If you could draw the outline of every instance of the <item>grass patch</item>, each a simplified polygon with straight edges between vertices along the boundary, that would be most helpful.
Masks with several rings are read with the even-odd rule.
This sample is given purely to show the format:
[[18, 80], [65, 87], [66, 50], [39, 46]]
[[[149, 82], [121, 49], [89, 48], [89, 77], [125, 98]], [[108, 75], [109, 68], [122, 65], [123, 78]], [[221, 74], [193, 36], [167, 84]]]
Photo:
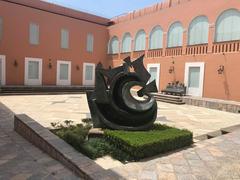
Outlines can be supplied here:
[[128, 154], [136, 160], [144, 158], [153, 156], [161, 153], [165, 153], [169, 151], [176, 150], [176, 149], [191, 145], [193, 141], [193, 137], [191, 132], [187, 130], [182, 130], [175, 128], [170, 127], [163, 125], [155, 125], [153, 129], [147, 132], [143, 131], [132, 132], [128, 131], [121, 131], [105, 130], [105, 137], [116, 147], [122, 150]]

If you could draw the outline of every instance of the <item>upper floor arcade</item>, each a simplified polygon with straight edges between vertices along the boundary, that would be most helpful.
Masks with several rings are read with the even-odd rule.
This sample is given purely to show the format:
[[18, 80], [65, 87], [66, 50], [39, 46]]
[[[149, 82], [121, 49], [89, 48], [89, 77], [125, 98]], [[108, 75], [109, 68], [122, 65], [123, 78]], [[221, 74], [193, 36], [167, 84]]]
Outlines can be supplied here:
[[[219, 0], [220, 6], [217, 10], [212, 7], [208, 7], [207, 10], [196, 10], [196, 12], [190, 12], [188, 17], [181, 15], [181, 11], [188, 7], [200, 6], [205, 0], [201, 1], [193, 0], [193, 2], [185, 3], [183, 7], [177, 7], [174, 9], [168, 9], [158, 14], [149, 15], [137, 18], [137, 19], [114, 25], [109, 28], [110, 34], [110, 38], [108, 46], [108, 52], [112, 57], [112, 59], [122, 59], [127, 56], [131, 56], [132, 58], [136, 58], [144, 53], [148, 59], [149, 58], [171, 56], [194, 55], [214, 53], [240, 52], [240, 3], [238, 2], [236, 7], [236, 0], [230, 0], [228, 5], [221, 0]], [[215, 10], [214, 14], [210, 11]], [[223, 9], [223, 5], [227, 7]], [[165, 20], [162, 16], [166, 16]], [[214, 2], [217, 7], [218, 5]]]

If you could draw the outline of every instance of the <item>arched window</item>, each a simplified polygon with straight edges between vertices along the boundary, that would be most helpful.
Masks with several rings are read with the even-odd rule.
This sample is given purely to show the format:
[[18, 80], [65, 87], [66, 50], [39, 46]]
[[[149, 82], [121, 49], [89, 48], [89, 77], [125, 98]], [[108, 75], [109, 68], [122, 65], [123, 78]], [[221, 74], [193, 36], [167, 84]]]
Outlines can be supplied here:
[[240, 13], [238, 10], [230, 9], [231, 10], [224, 11], [218, 18], [216, 24], [215, 42], [229, 41], [236, 40], [240, 40]]
[[190, 45], [201, 44], [208, 43], [209, 25], [208, 18], [204, 16], [201, 16], [194, 18], [189, 27], [188, 36], [188, 44]]
[[135, 46], [134, 50], [136, 51], [140, 51], [145, 50], [146, 42], [146, 34], [144, 30], [140, 30], [136, 35], [135, 40]]
[[159, 26], [155, 26], [157, 27], [154, 27], [150, 34], [149, 45], [149, 49], [158, 49], [162, 48], [163, 44], [163, 32], [161, 27]]
[[168, 34], [168, 47], [175, 47], [182, 46], [183, 38], [183, 28], [181, 23], [180, 22], [176, 22], [172, 24], [169, 29]]
[[122, 53], [132, 52], [131, 51], [131, 45], [132, 39], [130, 33], [125, 33], [122, 40]]
[[114, 36], [110, 41], [109, 44], [108, 53], [111, 54], [115, 54], [119, 53], [119, 41], [117, 37], [118, 36]]

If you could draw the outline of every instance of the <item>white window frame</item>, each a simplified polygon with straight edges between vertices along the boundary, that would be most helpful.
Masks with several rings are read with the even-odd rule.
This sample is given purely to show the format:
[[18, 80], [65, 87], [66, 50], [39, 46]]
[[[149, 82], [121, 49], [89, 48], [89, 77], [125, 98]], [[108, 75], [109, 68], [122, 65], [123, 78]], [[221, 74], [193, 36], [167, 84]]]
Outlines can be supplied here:
[[87, 49], [86, 47], [87, 52], [88, 52], [92, 53], [94, 50], [94, 35], [92, 33], [88, 33], [87, 36]]
[[[71, 84], [71, 61], [57, 60], [57, 78], [56, 78], [57, 80], [56, 85], [61, 86], [70, 86]], [[68, 66], [68, 80], [60, 80], [60, 64], [67, 64]]]
[[[95, 71], [96, 65], [93, 63], [83, 63], [83, 85], [86, 86], [94, 86], [95, 84]], [[86, 69], [86, 66], [93, 66], [93, 80], [91, 81], [85, 79], [86, 75], [86, 71], [85, 73]]]
[[1, 84], [0, 85], [6, 85], [6, 56], [4, 55], [0, 55], [0, 58], [2, 62], [2, 67], [1, 74], [2, 72], [1, 78], [2, 76]]
[[[29, 24], [29, 44], [34, 45], [39, 45], [40, 41], [40, 28], [39, 24], [32, 22]], [[35, 26], [37, 27], [37, 34], [33, 34], [38, 36], [37, 37], [37, 39], [36, 37], [37, 42], [31, 41], [36, 38], [31, 39], [31, 27], [32, 27]]]
[[0, 16], [0, 41], [2, 41], [3, 37], [3, 35], [4, 31], [3, 33], [4, 29], [3, 31], [4, 27], [3, 28], [4, 24], [4, 21], [2, 16]]
[[[25, 57], [25, 76], [24, 80], [25, 78], [24, 83], [26, 85], [35, 86], [42, 85], [42, 59], [40, 58]], [[39, 78], [35, 80], [36, 79], [28, 79], [28, 64], [30, 61], [39, 62]]]
[[[69, 30], [65, 28], [62, 28], [61, 31], [61, 43], [60, 41], [61, 44], [60, 45], [62, 49], [69, 49], [70, 35]], [[67, 39], [67, 42], [65, 43], [67, 43], [65, 47], [63, 39], [64, 37], [64, 33], [66, 33], [67, 37], [66, 35]]]
[[149, 73], [150, 69], [151, 68], [155, 68], [156, 66], [157, 70], [157, 73], [156, 84], [159, 92], [160, 90], [160, 77], [161, 67], [160, 63], [154, 63], [152, 64], [147, 64], [147, 69]]
[[198, 97], [202, 97], [203, 96], [204, 80], [205, 67], [205, 63], [203, 62], [194, 62], [190, 63], [185, 63], [185, 74], [184, 81], [185, 85], [187, 88], [187, 95], [188, 93], [189, 73], [189, 68], [192, 67], [200, 67], [200, 76], [199, 83], [200, 83], [199, 87], [200, 91]]

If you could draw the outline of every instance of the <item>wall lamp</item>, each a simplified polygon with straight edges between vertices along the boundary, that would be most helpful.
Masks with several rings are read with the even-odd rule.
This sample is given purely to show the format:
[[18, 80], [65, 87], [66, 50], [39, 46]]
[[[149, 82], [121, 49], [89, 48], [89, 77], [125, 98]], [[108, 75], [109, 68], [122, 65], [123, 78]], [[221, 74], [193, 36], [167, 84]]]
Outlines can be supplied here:
[[79, 65], [76, 65], [76, 70], [80, 70], [80, 69]]
[[169, 71], [170, 75], [171, 74], [173, 73], [175, 69], [174, 66], [170, 66]]
[[225, 67], [222, 65], [220, 65], [218, 70], [217, 70], [219, 75], [224, 73]]
[[18, 63], [16, 59], [15, 59], [13, 64], [16, 68], [18, 65]]
[[175, 62], [173, 60], [172, 63], [174, 65], [170, 66], [169, 71], [170, 74], [172, 74], [175, 70], [174, 66]]
[[52, 69], [52, 65], [51, 60], [50, 58], [49, 61], [48, 68], [51, 69]]

